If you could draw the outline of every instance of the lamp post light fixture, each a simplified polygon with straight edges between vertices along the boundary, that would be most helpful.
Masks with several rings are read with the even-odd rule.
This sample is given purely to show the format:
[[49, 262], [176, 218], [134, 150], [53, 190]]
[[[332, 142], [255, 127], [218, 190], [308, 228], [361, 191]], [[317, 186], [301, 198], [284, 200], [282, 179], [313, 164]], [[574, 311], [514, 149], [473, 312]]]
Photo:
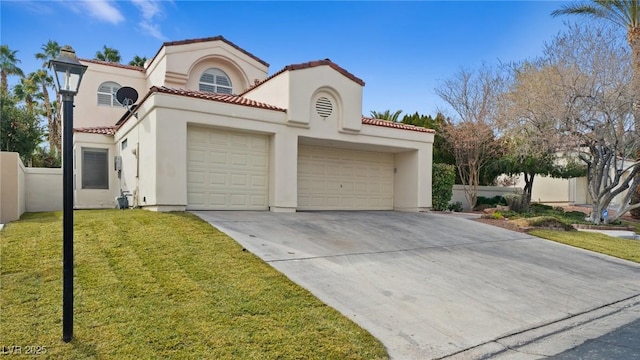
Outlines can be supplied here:
[[62, 143], [63, 193], [63, 342], [71, 342], [73, 335], [73, 210], [74, 204], [73, 181], [73, 105], [74, 97], [77, 93], [83, 75], [87, 68], [77, 60], [75, 51], [67, 45], [61, 48], [59, 56], [49, 62], [49, 67], [54, 71], [57, 90], [61, 96], [63, 104]]

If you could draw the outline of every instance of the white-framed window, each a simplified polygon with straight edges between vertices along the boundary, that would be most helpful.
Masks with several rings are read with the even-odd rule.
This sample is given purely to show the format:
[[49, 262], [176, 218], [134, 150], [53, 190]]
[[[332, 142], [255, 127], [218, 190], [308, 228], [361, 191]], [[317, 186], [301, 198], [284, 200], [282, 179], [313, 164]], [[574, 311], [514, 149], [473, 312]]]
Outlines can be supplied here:
[[121, 105], [116, 98], [116, 92], [121, 86], [114, 82], [109, 81], [101, 84], [98, 89], [97, 94], [97, 104], [105, 106], [121, 106]]
[[201, 76], [199, 82], [199, 91], [207, 92], [211, 93], [232, 94], [232, 85], [230, 80], [228, 76], [222, 70], [215, 68], [210, 68], [205, 70]]
[[109, 189], [108, 153], [108, 149], [98, 148], [87, 148], [83, 147], [81, 151], [82, 175], [82, 189]]

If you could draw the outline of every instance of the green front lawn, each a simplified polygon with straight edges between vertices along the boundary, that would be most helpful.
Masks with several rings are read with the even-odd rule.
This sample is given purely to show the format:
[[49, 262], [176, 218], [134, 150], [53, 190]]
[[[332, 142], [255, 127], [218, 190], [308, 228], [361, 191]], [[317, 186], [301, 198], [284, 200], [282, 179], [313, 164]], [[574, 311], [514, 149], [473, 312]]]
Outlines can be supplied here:
[[49, 358], [154, 359], [158, 358], [213, 359], [379, 359], [388, 357], [384, 346], [370, 334], [313, 296], [207, 223], [188, 213], [157, 213], [140, 210], [75, 211], [75, 315], [74, 340], [67, 344], [62, 341], [62, 216], [60, 212], [27, 214], [19, 221], [8, 224], [0, 234], [0, 344], [5, 352], [12, 346], [21, 346], [23, 355], [28, 346], [44, 346]]
[[640, 263], [640, 241], [613, 237], [598, 233], [578, 231], [536, 230], [531, 230], [528, 233], [534, 236], [589, 250], [631, 261]]

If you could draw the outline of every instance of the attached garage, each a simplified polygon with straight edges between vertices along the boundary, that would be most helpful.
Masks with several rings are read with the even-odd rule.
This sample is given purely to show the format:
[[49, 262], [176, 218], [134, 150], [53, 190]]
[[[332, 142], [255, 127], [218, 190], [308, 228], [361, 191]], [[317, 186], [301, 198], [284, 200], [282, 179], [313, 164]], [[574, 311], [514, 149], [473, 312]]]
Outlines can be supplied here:
[[265, 135], [212, 128], [188, 126], [187, 134], [187, 209], [198, 210], [268, 210], [269, 137]]
[[298, 210], [393, 210], [394, 154], [388, 153], [342, 149], [314, 146], [300, 145], [298, 151]]

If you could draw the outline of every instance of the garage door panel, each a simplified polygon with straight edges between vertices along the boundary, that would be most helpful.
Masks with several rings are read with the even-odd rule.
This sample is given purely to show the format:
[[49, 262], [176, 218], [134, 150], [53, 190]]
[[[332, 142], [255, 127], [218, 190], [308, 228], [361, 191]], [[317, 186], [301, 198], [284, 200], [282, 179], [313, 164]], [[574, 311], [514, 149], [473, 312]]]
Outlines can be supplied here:
[[227, 185], [227, 174], [221, 173], [210, 173], [210, 177], [209, 178], [210, 180], [207, 187], [209, 187], [212, 185]]
[[298, 172], [298, 210], [393, 210], [393, 175], [394, 159], [393, 154], [317, 147], [301, 145], [299, 149]]
[[192, 170], [187, 173], [188, 182], [195, 184], [193, 185], [201, 184], [205, 184], [207, 176], [205, 171], [201, 170]]
[[264, 176], [255, 175], [251, 176], [251, 185], [255, 187], [263, 188], [267, 183], [267, 178]]
[[256, 154], [252, 154], [251, 158], [250, 159], [252, 168], [260, 170], [265, 170], [266, 168], [266, 164], [268, 164], [268, 159], [266, 155]]
[[188, 168], [187, 177], [188, 187], [187, 194], [188, 208], [202, 210], [268, 210], [268, 159], [269, 145], [268, 136], [223, 130], [194, 127], [188, 127], [187, 164]]
[[217, 166], [221, 164], [225, 164], [228, 162], [227, 157], [227, 153], [222, 150], [216, 150], [212, 151], [209, 151], [208, 165], [210, 168], [214, 168]]
[[205, 199], [206, 193], [202, 192], [193, 191], [188, 193], [187, 200], [189, 204], [200, 205], [204, 205], [205, 203]]

